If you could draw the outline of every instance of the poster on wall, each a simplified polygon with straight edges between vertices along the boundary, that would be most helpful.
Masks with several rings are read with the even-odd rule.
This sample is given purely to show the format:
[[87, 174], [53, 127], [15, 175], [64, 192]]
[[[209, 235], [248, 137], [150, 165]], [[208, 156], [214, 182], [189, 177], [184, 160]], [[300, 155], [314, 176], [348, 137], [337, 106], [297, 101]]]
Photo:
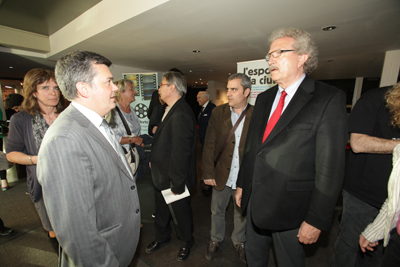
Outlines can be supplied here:
[[263, 60], [258, 60], [242, 62], [237, 62], [237, 72], [246, 74], [251, 80], [252, 86], [250, 95], [248, 101], [250, 104], [254, 105], [258, 94], [276, 85], [272, 80], [270, 75], [269, 66], [265, 59], [261, 59]]
[[158, 73], [124, 73], [122, 75], [123, 79], [128, 79], [133, 81], [134, 89], [136, 92], [135, 101], [131, 103], [131, 108], [134, 110], [140, 121], [141, 127], [141, 134], [147, 134], [148, 132], [149, 118], [148, 120], [147, 114], [149, 107], [153, 91], [158, 90]]

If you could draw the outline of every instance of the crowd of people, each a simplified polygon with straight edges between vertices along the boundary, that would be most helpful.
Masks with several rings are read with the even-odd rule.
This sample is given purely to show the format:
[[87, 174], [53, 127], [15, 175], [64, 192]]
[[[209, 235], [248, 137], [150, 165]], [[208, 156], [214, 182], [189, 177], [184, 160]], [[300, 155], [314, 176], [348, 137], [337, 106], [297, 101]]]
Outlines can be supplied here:
[[[400, 84], [368, 91], [358, 100], [348, 120], [345, 92], [310, 78], [309, 74], [318, 67], [318, 49], [310, 34], [300, 29], [289, 28], [274, 31], [269, 39], [270, 47], [266, 57], [275, 86], [258, 95], [254, 106], [247, 102], [252, 88], [249, 77], [241, 73], [232, 74], [227, 81], [227, 103], [216, 107], [207, 92], [200, 92], [197, 97], [201, 110], [197, 118], [202, 149], [202, 181], [205, 189], [212, 187], [210, 240], [205, 250], [205, 259], [212, 261], [225, 238], [225, 213], [230, 200], [234, 203], [234, 227], [231, 240], [240, 260], [249, 266], [268, 266], [270, 249], [274, 248], [278, 266], [305, 266], [304, 245], [316, 243], [322, 231], [329, 231], [339, 193], [343, 193], [343, 211], [331, 266], [400, 266], [400, 219]], [[176, 260], [187, 260], [195, 243], [190, 191], [196, 184], [196, 151], [197, 135], [196, 118], [184, 97], [187, 91], [186, 78], [179, 70], [173, 69], [163, 74], [159, 89], [154, 93], [148, 116], [150, 120], [149, 135], [141, 135], [140, 121], [131, 106], [135, 99], [134, 83], [126, 79], [115, 81], [110, 71], [111, 61], [95, 52], [74, 51], [59, 59], [54, 71], [33, 68], [24, 78], [24, 100], [11, 107], [20, 112], [12, 114], [6, 148], [8, 161], [26, 166], [29, 195], [50, 238], [59, 241], [59, 266], [128, 266], [134, 256], [140, 236], [141, 214], [136, 182], [144, 165], [149, 165], [155, 193], [155, 238], [144, 250], [150, 254], [171, 243], [171, 221], [181, 245]], [[0, 236], [9, 236], [13, 231], [0, 220]], [[147, 160], [142, 146], [151, 143], [151, 158]], [[346, 162], [344, 149], [350, 137], [351, 149]], [[9, 188], [4, 182], [1, 170], [3, 191]]]

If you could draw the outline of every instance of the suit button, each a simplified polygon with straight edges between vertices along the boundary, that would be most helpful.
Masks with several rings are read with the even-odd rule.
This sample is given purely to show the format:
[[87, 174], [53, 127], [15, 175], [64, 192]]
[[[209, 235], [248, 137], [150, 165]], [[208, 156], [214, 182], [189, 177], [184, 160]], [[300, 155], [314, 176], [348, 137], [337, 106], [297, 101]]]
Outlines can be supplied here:
[[132, 187], [131, 185], [131, 190], [134, 190], [135, 188], [134, 184]]
[[138, 210], [137, 208], [136, 213], [139, 213], [139, 209]]
[[261, 156], [263, 152], [258, 152], [258, 154], [256, 155]]

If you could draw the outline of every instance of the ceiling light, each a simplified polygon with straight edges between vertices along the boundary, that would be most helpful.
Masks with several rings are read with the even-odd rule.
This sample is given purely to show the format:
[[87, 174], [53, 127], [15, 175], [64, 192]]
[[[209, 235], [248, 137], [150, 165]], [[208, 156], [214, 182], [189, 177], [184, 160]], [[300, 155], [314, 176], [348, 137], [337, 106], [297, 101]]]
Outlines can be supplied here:
[[189, 72], [192, 72], [192, 70], [189, 70]]
[[200, 50], [194, 50], [191, 52], [196, 53], [200, 53]]
[[323, 27], [322, 30], [325, 31], [332, 31], [336, 29], [338, 27], [334, 26], [325, 26], [327, 27]]
[[12, 86], [6, 85], [5, 88], [14, 88]]
[[14, 67], [10, 66], [8, 67], [11, 69]]

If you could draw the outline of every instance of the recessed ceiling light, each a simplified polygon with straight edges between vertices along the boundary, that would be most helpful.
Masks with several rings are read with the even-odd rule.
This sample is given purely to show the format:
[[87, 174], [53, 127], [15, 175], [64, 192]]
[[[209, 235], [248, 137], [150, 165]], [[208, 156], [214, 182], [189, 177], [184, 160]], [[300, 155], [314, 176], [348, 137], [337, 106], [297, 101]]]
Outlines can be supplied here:
[[334, 26], [325, 26], [327, 27], [323, 27], [322, 30], [325, 31], [331, 31], [336, 29], [338, 27]]
[[6, 85], [5, 88], [12, 88], [14, 87], [10, 86]]
[[12, 67], [14, 66], [9, 66], [10, 69], [14, 68]]
[[192, 72], [192, 70], [189, 70], [189, 72]]
[[196, 53], [200, 53], [200, 50], [194, 50], [191, 52]]

